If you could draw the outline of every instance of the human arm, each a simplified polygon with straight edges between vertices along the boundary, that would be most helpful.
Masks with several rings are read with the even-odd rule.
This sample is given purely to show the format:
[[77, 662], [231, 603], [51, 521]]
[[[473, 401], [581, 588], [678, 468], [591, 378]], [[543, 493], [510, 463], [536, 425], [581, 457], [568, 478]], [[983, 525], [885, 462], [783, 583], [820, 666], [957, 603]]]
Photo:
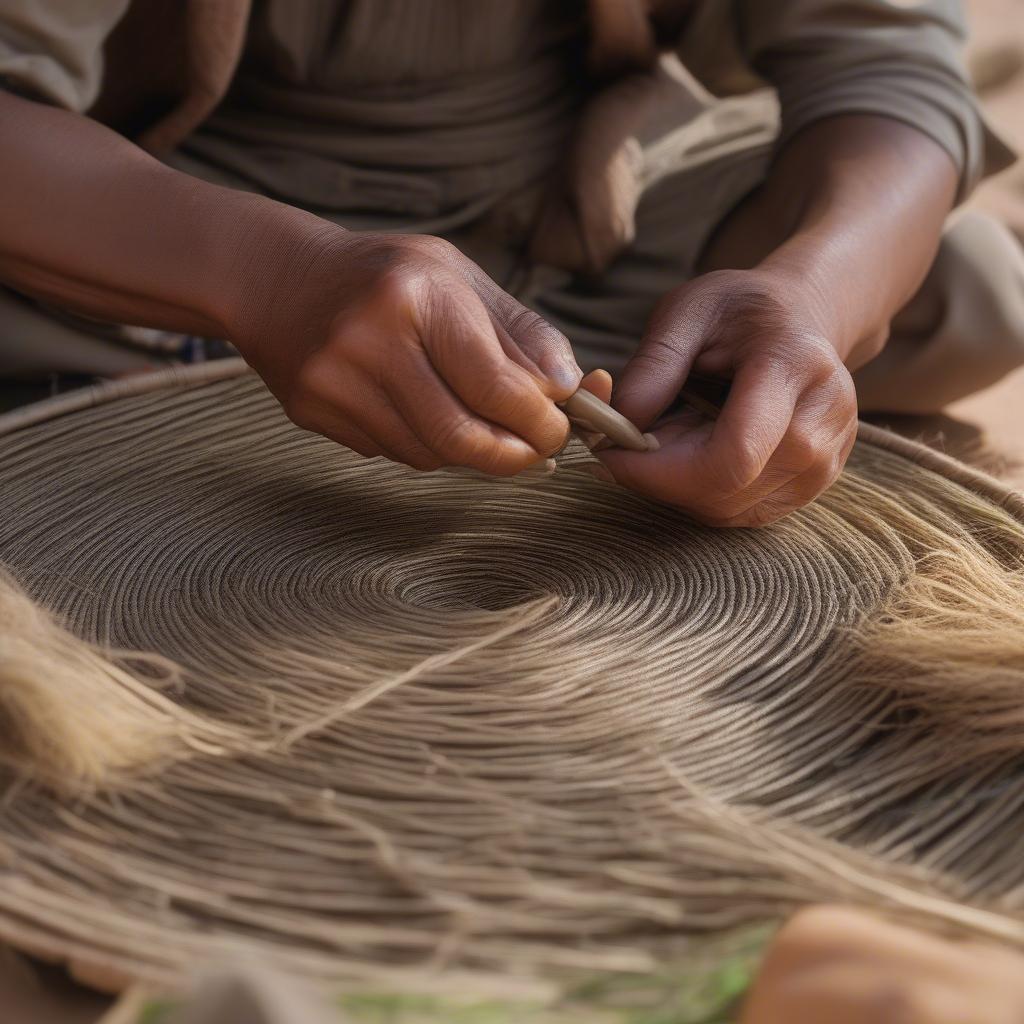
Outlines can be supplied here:
[[855, 428], [854, 387], [839, 362], [856, 369], [885, 341], [889, 321], [926, 273], [945, 216], [956, 198], [963, 198], [984, 173], [1004, 166], [1009, 154], [985, 128], [959, 57], [965, 26], [956, 0], [921, 0], [915, 3], [859, 0], [855, 9], [843, 0], [734, 0], [733, 11], [739, 45], [750, 66], [777, 89], [782, 113], [780, 148], [766, 185], [732, 215], [709, 247], [707, 265], [737, 271], [706, 276], [677, 290], [663, 302], [640, 349], [616, 390], [616, 404], [643, 428], [673, 400], [657, 382], [674, 384], [693, 367], [733, 377], [732, 394], [716, 427], [685, 416], [672, 427], [674, 443], [646, 462], [611, 452], [605, 462], [621, 481], [681, 506], [710, 522], [744, 525], [764, 524], [811, 500], [839, 474]]
[[830, 485], [840, 471], [856, 437], [856, 397], [849, 371], [873, 356], [883, 345], [889, 320], [919, 286], [932, 259], [956, 190], [957, 170], [946, 152], [923, 133], [889, 118], [849, 114], [816, 122], [794, 137], [776, 161], [764, 187], [736, 212], [712, 245], [720, 264], [733, 268], [705, 274], [667, 294], [652, 318], [643, 342], [615, 388], [615, 406], [646, 431], [669, 408], [691, 371], [733, 380], [728, 400], [715, 423], [686, 410], [654, 428], [661, 450], [640, 456], [611, 449], [600, 456], [619, 483], [672, 503], [715, 525], [763, 525], [806, 503]]
[[28, 294], [98, 318], [230, 338], [266, 380], [294, 420], [369, 455], [382, 454], [424, 469], [455, 463], [498, 473], [511, 473], [558, 448], [568, 425], [553, 403], [572, 392], [580, 377], [566, 339], [514, 301], [447, 243], [421, 236], [369, 236], [351, 233], [302, 211], [261, 197], [216, 187], [167, 168], [121, 137], [87, 118], [0, 91], [0, 186], [17, 201], [0, 203], [0, 279]]

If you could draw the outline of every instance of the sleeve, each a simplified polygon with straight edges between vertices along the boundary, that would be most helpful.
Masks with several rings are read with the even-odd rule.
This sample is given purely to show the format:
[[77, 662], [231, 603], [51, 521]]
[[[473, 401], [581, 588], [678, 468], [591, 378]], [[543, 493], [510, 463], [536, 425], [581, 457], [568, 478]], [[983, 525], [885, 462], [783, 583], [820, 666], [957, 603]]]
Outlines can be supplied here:
[[964, 13], [957, 0], [735, 0], [736, 30], [745, 60], [777, 90], [782, 114], [780, 145], [811, 122], [840, 113], [869, 113], [895, 118], [920, 129], [948, 151], [960, 171], [959, 201], [964, 199], [982, 178], [1011, 164], [1015, 156], [985, 123], [972, 90], [962, 58], [966, 32]]
[[97, 99], [103, 76], [103, 45], [107, 36], [127, 10], [130, 0], [0, 0], [0, 86], [26, 96], [79, 112], [87, 110]]

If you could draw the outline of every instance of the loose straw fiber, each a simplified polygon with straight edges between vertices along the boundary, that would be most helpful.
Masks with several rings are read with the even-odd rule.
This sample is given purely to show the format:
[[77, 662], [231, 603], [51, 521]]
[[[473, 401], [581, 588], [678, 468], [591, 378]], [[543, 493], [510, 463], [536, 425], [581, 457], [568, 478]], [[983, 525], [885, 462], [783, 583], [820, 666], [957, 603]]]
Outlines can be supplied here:
[[361, 458], [291, 426], [256, 379], [225, 363], [212, 382], [187, 374], [94, 393], [0, 419], [0, 556], [12, 577], [0, 587], [0, 711], [8, 798], [0, 806], [0, 939], [73, 960], [90, 972], [174, 984], [209, 961], [253, 951], [270, 954], [280, 969], [333, 983], [360, 978], [397, 985], [444, 967], [459, 978], [524, 976], [565, 967], [644, 969], [657, 962], [668, 936], [778, 915], [805, 902], [840, 898], [1024, 944], [1024, 780], [1024, 597], [1022, 504], [1010, 491], [922, 448], [866, 429], [843, 480], [815, 505], [766, 530], [717, 532], [575, 470], [585, 454], [571, 450], [553, 476], [531, 486], [407, 469]]

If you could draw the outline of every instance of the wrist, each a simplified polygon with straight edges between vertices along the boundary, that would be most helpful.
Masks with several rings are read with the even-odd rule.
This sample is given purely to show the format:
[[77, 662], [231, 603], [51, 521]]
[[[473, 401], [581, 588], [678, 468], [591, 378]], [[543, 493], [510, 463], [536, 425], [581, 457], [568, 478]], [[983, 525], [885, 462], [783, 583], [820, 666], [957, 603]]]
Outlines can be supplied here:
[[918, 290], [931, 264], [955, 193], [956, 169], [944, 150], [916, 129], [882, 116], [849, 114], [816, 121], [797, 134], [780, 154], [758, 198], [761, 210], [767, 211], [777, 229], [777, 245], [758, 267], [779, 277], [814, 313], [845, 363], [868, 339], [886, 335], [890, 321]]
[[286, 309], [310, 294], [312, 278], [319, 276], [328, 262], [337, 267], [334, 257], [349, 234], [345, 229], [305, 211], [253, 194], [231, 191], [231, 201], [221, 206], [212, 228], [216, 238], [217, 259], [205, 297], [209, 315], [222, 325], [224, 336], [235, 342], [243, 353], [247, 340], [259, 337]]
[[798, 232], [783, 246], [772, 253], [754, 269], [768, 276], [775, 294], [783, 296], [787, 307], [797, 313], [803, 322], [811, 325], [823, 339], [827, 339], [844, 363], [863, 337], [877, 329], [867, 310], [852, 292], [849, 279], [835, 264], [834, 249], [821, 239], [812, 237], [802, 238]]

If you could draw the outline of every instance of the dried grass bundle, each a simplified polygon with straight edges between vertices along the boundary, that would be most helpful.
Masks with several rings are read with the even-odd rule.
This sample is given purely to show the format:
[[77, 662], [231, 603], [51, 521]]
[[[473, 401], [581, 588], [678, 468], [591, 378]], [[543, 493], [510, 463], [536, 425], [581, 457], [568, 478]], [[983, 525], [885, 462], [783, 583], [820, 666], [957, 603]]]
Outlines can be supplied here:
[[140, 771], [152, 772], [188, 750], [214, 752], [232, 738], [231, 730], [218, 728], [185, 710], [172, 696], [181, 683], [181, 671], [169, 660], [155, 654], [118, 655], [81, 640], [56, 623], [51, 615], [29, 598], [7, 574], [0, 571], [0, 762], [22, 781], [41, 782], [67, 793], [82, 795], [101, 785], [116, 785]]

